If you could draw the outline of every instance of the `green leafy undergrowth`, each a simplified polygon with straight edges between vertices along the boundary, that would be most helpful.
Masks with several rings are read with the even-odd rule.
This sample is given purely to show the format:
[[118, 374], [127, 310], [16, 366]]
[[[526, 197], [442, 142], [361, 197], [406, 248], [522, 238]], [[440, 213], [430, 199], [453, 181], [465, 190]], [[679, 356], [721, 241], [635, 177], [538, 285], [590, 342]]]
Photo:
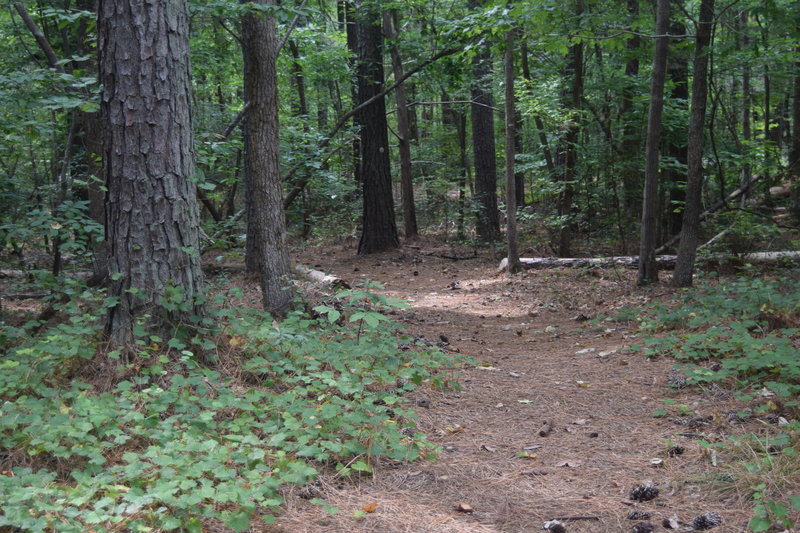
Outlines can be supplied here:
[[[666, 355], [685, 363], [678, 366], [686, 375], [690, 384], [705, 384], [724, 381], [740, 390], [740, 401], [757, 400], [762, 403], [756, 410], [761, 413], [782, 408], [787, 415], [800, 413], [800, 359], [798, 355], [800, 336], [796, 327], [800, 322], [800, 283], [792, 279], [758, 279], [740, 278], [733, 281], [702, 285], [685, 293], [679, 301], [655, 306], [640, 318], [644, 345], [632, 347], [643, 351], [648, 357]], [[749, 527], [753, 532], [765, 532], [792, 527], [800, 511], [800, 487], [797, 483], [800, 447], [800, 425], [794, 420], [779, 434], [771, 437], [749, 434], [709, 446], [718, 446], [728, 457], [718, 486], [752, 497], [753, 509]], [[667, 410], [661, 409], [653, 416], [664, 416]], [[780, 403], [769, 399], [774, 396], [780, 397]]]
[[[764, 387], [784, 398], [795, 398], [800, 392], [800, 360], [797, 356], [799, 336], [797, 327], [800, 323], [800, 283], [791, 279], [758, 279], [740, 278], [733, 281], [702, 285], [685, 293], [677, 304], [655, 306], [641, 318], [641, 328], [645, 334], [642, 346], [637, 346], [649, 357], [668, 355], [686, 363], [682, 367], [691, 383], [699, 384], [724, 381], [733, 383], [742, 390], [757, 391]], [[710, 365], [711, 360], [719, 365]]]
[[[77, 357], [86, 365], [99, 339], [96, 332], [55, 329], [9, 351], [0, 362], [0, 464], [5, 465], [0, 480], [0, 526], [14, 526], [26, 531], [201, 531], [208, 520], [221, 521], [236, 531], [246, 530], [254, 519], [270, 521], [282, 502], [279, 491], [284, 484], [303, 484], [316, 476], [320, 467], [334, 468], [342, 475], [371, 471], [371, 457], [410, 461], [435, 450], [422, 434], [399, 430], [413, 426], [414, 413], [406, 407], [404, 394], [423, 382], [452, 385], [447, 369], [457, 361], [439, 351], [417, 347], [398, 336], [393, 323], [356, 307], [368, 293], [343, 294], [339, 307], [347, 322], [322, 309], [318, 318], [296, 312], [280, 323], [260, 312], [237, 312], [218, 339], [219, 363], [215, 370], [201, 365], [182, 342], [151, 337], [141, 339], [137, 355], [129, 364], [100, 365], [98, 372], [119, 372], [125, 377], [106, 393], [71, 374]], [[223, 375], [221, 368], [236, 368]], [[377, 304], [394, 304], [380, 298]]]
[[777, 433], [767, 432], [759, 435], [749, 434], [731, 437], [722, 443], [699, 442], [708, 449], [719, 451], [721, 460], [713, 477], [704, 481], [712, 483], [715, 489], [723, 493], [746, 494], [751, 498], [753, 512], [748, 525], [751, 532], [780, 531], [791, 529], [800, 518], [800, 441], [796, 438], [800, 426], [799, 422], [792, 422]]

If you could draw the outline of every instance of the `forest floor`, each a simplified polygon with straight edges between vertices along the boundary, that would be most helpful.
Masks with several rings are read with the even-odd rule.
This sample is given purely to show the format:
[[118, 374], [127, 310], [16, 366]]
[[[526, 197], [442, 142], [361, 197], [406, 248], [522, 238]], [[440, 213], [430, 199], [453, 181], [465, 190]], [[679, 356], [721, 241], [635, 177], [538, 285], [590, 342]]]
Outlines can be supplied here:
[[[541, 531], [545, 522], [559, 518], [567, 532], [629, 532], [642, 521], [627, 518], [632, 511], [649, 514], [656, 531], [665, 531], [661, 521], [677, 516], [684, 531], [690, 531], [693, 518], [710, 511], [719, 512], [724, 523], [713, 531], [745, 532], [754, 506], [743, 472], [743, 456], [713, 451], [702, 443], [719, 443], [741, 434], [776, 432], [775, 425], [755, 418], [742, 421], [727, 415], [747, 407], [734, 400], [734, 394], [719, 387], [675, 389], [667, 381], [676, 361], [665, 357], [650, 359], [630, 347], [640, 341], [635, 313], [617, 319], [620, 309], [640, 309], [676, 294], [664, 272], [661, 283], [647, 288], [635, 287], [636, 270], [618, 268], [571, 268], [528, 270], [513, 276], [496, 272], [501, 257], [487, 249], [455, 248], [434, 240], [420, 240], [390, 252], [362, 257], [355, 255], [356, 242], [301, 249], [292, 255], [296, 262], [340, 277], [354, 285], [369, 279], [384, 287], [370, 290], [406, 300], [411, 307], [392, 314], [407, 335], [439, 344], [446, 353], [467, 355], [472, 362], [458, 364], [459, 390], [434, 390], [424, 385], [406, 396], [418, 414], [417, 429], [441, 449], [437, 457], [404, 464], [372, 458], [374, 474], [353, 480], [324, 470], [316, 486], [326, 503], [340, 510], [335, 515], [308, 501], [308, 487], [290, 487], [285, 490], [286, 502], [276, 524], [251, 530], [266, 533], [460, 533]], [[246, 289], [242, 304], [260, 308], [260, 293], [251, 277], [235, 273], [224, 281]], [[657, 498], [639, 504], [629, 498], [632, 487], [650, 481], [661, 489]]]
[[[622, 307], [637, 308], [674, 293], [665, 283], [644, 289], [635, 287], [635, 271], [622, 269], [566, 269], [530, 270], [511, 277], [496, 272], [500, 258], [485, 250], [472, 259], [452, 260], [472, 253], [428, 240], [384, 254], [358, 257], [353, 243], [307, 249], [295, 255], [296, 261], [355, 283], [370, 279], [385, 287], [377, 292], [407, 300], [412, 307], [395, 315], [409, 335], [444, 343], [443, 350], [472, 356], [476, 362], [459, 368], [460, 391], [419, 389], [410, 395], [419, 416], [417, 428], [442, 449], [437, 459], [403, 464], [377, 462], [372, 476], [356, 480], [338, 478], [333, 471], [320, 477], [321, 497], [340, 511], [333, 515], [301, 498], [302, 487], [288, 490], [284, 512], [267, 532], [365, 532], [528, 532], [541, 530], [546, 521], [560, 518], [568, 532], [631, 531], [638, 522], [627, 518], [631, 510], [650, 514], [656, 530], [663, 530], [662, 521], [677, 515], [685, 531], [694, 517], [709, 511], [719, 512], [725, 522], [714, 531], [745, 531], [753, 503], [735, 489], [723, 465], [699, 441], [718, 442], [740, 433], [759, 432], [764, 423], [754, 420], [732, 425], [724, 414], [743, 408], [723, 389], [671, 388], [667, 380], [675, 361], [663, 358], [653, 360], [625, 348], [636, 342], [637, 321], [607, 321]], [[659, 497], [638, 504], [628, 499], [632, 487], [649, 480], [660, 487]], [[714, 422], [695, 429], [677, 423], [689, 411]], [[545, 421], [553, 426], [546, 436], [539, 435]], [[652, 466], [654, 457], [664, 460], [661, 466]], [[686, 450], [677, 456], [674, 446]]]

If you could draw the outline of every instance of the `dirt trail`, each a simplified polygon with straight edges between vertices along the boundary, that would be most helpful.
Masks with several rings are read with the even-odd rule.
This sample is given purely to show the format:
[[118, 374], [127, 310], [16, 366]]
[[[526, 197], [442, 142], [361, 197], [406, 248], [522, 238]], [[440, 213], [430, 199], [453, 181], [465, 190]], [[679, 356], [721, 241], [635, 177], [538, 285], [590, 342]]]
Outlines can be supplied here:
[[[435, 243], [373, 256], [356, 257], [350, 245], [328, 250], [323, 258], [313, 249], [300, 254], [297, 260], [354, 282], [366, 279], [381, 282], [386, 294], [407, 299], [413, 307], [397, 315], [410, 334], [439, 342], [446, 337], [447, 349], [473, 356], [480, 364], [462, 369], [460, 392], [415, 391], [411, 398], [430, 407], [417, 407], [419, 429], [443, 449], [438, 460], [401, 465], [380, 464], [371, 478], [355, 482], [322, 477], [323, 498], [341, 511], [333, 516], [299, 497], [299, 488], [288, 494], [286, 510], [271, 532], [528, 532], [541, 530], [546, 521], [561, 517], [567, 532], [631, 531], [636, 522], [626, 518], [632, 509], [648, 513], [659, 531], [663, 519], [677, 514], [683, 523], [707, 511], [719, 511], [725, 523], [713, 531], [746, 531], [747, 514], [736, 494], [712, 493], [705, 481], [719, 473], [696, 439], [679, 434], [703, 433], [710, 442], [745, 429], [722, 422], [693, 430], [674, 423], [675, 413], [654, 419], [653, 412], [665, 408], [664, 399], [672, 399], [706, 416], [726, 412], [725, 400], [694, 389], [673, 390], [666, 381], [674, 362], [666, 360], [649, 361], [641, 355], [620, 350], [633, 342], [634, 324], [593, 321], [623, 306], [638, 306], [671, 290], [661, 285], [647, 290], [633, 288], [634, 272], [613, 269], [528, 271], [512, 278], [495, 272], [497, 260], [488, 256], [456, 261], [435, 256]], [[628, 497], [631, 487], [650, 479], [660, 486], [660, 495], [652, 501], [634, 504]], [[376, 502], [376, 511], [358, 520], [352, 512]], [[673, 444], [686, 448], [683, 454], [670, 458], [668, 451]], [[545, 420], [553, 424], [548, 436], [538, 434]], [[652, 458], [664, 458], [663, 466], [652, 467]], [[458, 512], [459, 505], [469, 505], [475, 512]], [[453, 255], [452, 250], [440, 248], [444, 255]]]

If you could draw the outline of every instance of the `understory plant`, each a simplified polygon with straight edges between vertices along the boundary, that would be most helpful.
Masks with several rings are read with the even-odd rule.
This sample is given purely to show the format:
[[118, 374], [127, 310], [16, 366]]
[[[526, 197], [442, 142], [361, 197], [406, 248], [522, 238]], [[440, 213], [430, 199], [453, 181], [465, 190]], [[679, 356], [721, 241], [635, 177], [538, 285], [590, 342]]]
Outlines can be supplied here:
[[778, 396], [786, 398], [792, 406], [797, 406], [796, 398], [800, 390], [800, 361], [797, 357], [797, 346], [799, 341], [800, 283], [789, 276], [782, 278], [742, 278], [699, 286], [682, 294], [679, 301], [655, 306], [641, 318], [641, 328], [644, 332], [642, 351], [649, 357], [666, 355], [684, 363], [679, 368], [685, 372], [690, 383], [705, 384], [716, 382], [729, 382], [743, 392], [743, 397], [751, 397], [765, 387]]
[[[200, 531], [217, 521], [236, 531], [246, 531], [254, 521], [271, 522], [282, 503], [280, 488], [287, 484], [304, 484], [315, 478], [323, 468], [342, 476], [370, 472], [375, 458], [399, 461], [413, 460], [436, 451], [423, 434], [413, 431], [415, 414], [406, 405], [405, 394], [423, 382], [450, 384], [447, 369], [456, 363], [450, 356], [402, 337], [379, 307], [361, 308], [367, 290], [342, 294], [327, 312], [295, 312], [280, 323], [264, 312], [224, 309], [215, 340], [216, 364], [200, 364], [208, 359], [189, 339], [164, 339], [141, 330], [132, 354], [104, 348], [97, 319], [57, 326], [11, 348], [0, 361], [0, 500], [0, 524], [29, 532]], [[377, 304], [397, 304], [375, 297]]]
[[702, 386], [721, 382], [737, 390], [741, 401], [757, 401], [756, 414], [772, 413], [774, 418], [784, 414], [783, 426], [776, 432], [769, 427], [761, 434], [748, 434], [715, 444], [730, 456], [722, 484], [752, 499], [753, 511], [749, 526], [755, 533], [792, 528], [800, 515], [799, 453], [800, 449], [800, 423], [795, 419], [800, 413], [800, 359], [797, 355], [800, 344], [800, 286], [795, 272], [789, 271], [778, 277], [742, 278], [702, 284], [684, 292], [678, 300], [653, 307], [641, 315], [642, 345], [634, 347], [649, 357], [670, 356], [681, 362], [676, 368], [686, 375], [688, 384]]

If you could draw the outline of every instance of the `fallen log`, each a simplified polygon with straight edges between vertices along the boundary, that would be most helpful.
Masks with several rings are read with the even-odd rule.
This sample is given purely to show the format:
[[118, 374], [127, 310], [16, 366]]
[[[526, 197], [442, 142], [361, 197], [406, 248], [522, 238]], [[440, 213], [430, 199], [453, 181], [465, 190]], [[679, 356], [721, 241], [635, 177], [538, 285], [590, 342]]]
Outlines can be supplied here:
[[351, 285], [344, 279], [316, 270], [298, 264], [294, 266], [295, 273], [296, 272], [305, 278], [322, 285], [329, 285], [336, 288], [343, 288], [350, 289]]
[[[605, 267], [622, 266], [631, 268], [638, 267], [638, 256], [614, 256], [616, 257], [593, 258], [560, 258], [554, 257], [532, 258], [520, 258], [520, 262], [523, 268], [528, 269], [539, 269], [563, 267], [577, 268], [586, 267]], [[658, 264], [660, 268], [669, 268], [674, 267], [676, 255], [663, 255], [656, 258]], [[498, 268], [498, 273], [507, 269], [508, 263], [507, 258], [503, 258]]]
[[[563, 267], [573, 268], [592, 267], [617, 267], [638, 268], [639, 256], [613, 256], [615, 257], [591, 258], [558, 258], [554, 257], [536, 258], [519, 258], [524, 269], [539, 269]], [[739, 255], [715, 254], [701, 256], [697, 259], [715, 261], [736, 260], [749, 263], [761, 264], [778, 262], [786, 260], [800, 260], [800, 251], [777, 251], [773, 252], [757, 252]], [[655, 258], [660, 269], [674, 268], [677, 255], [660, 255]], [[507, 270], [508, 259], [504, 257], [498, 268], [498, 273]]]

